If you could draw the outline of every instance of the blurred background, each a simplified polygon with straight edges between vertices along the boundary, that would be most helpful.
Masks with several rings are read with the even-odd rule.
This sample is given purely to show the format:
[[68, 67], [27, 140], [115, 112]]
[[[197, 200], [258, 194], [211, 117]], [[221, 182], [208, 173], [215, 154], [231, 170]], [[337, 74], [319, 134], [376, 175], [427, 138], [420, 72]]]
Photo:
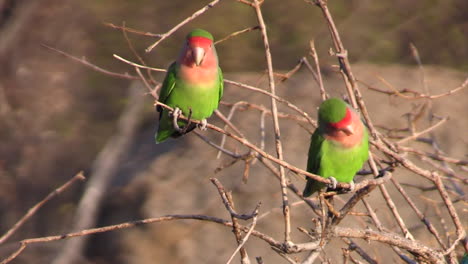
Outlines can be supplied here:
[[[112, 169], [107, 168], [112, 180], [103, 193], [103, 202], [98, 211], [95, 225], [99, 226], [174, 213], [197, 213], [228, 217], [209, 178], [217, 176], [232, 192], [240, 210], [251, 211], [259, 200], [263, 202], [262, 211], [280, 207], [279, 186], [271, 184], [269, 172], [259, 164], [253, 166], [248, 184], [241, 184], [243, 165], [239, 163], [215, 175], [214, 170], [231, 159], [225, 157], [216, 160], [216, 151], [192, 134], [155, 146], [154, 137], [157, 121], [152, 99], [141, 86], [134, 87], [131, 81], [112, 77], [92, 70], [42, 46], [47, 45], [87, 60], [110, 71], [135, 74], [131, 67], [113, 58], [112, 53], [136, 61], [121, 31], [106, 27], [104, 23], [126, 26], [146, 32], [164, 33], [209, 1], [91, 0], [0, 0], [0, 233], [4, 233], [32, 206], [46, 195], [80, 171], [91, 177], [104, 162], [97, 158], [106, 146], [112, 146], [119, 137], [123, 142], [120, 155]], [[407, 88], [422, 91], [420, 75], [409, 47], [411, 42], [416, 46], [426, 70], [426, 80], [431, 94], [439, 94], [459, 86], [468, 74], [468, 0], [422, 0], [406, 1], [334, 0], [329, 4], [358, 79], [387, 90], [377, 77], [383, 77], [398, 89]], [[91, 236], [79, 263], [224, 263], [236, 245], [230, 230], [213, 224], [177, 221]], [[336, 97], [344, 93], [342, 81], [332, 70], [337, 58], [327, 55], [331, 44], [327, 27], [319, 9], [302, 1], [266, 0], [262, 8], [268, 28], [275, 70], [283, 73], [293, 68], [300, 58], [308, 55], [310, 39], [315, 41], [328, 91]], [[257, 25], [255, 14], [250, 7], [231, 0], [224, 0], [201, 16], [179, 30], [150, 53], [144, 51], [156, 38], [129, 34], [130, 40], [148, 65], [165, 69], [175, 58], [186, 33], [194, 27], [205, 28], [218, 40], [235, 31]], [[227, 78], [267, 88], [263, 47], [259, 31], [253, 31], [221, 43], [217, 47], [220, 63]], [[25, 238], [70, 232], [77, 206], [87, 184], [77, 184], [47, 204], [0, 249], [2, 257], [17, 246], [12, 242]], [[450, 155], [460, 158], [466, 157], [467, 141], [467, 117], [457, 115], [468, 112], [466, 89], [454, 97], [446, 97], [434, 102], [434, 110], [439, 116], [452, 116], [448, 124], [437, 132], [442, 148]], [[363, 87], [364, 96], [369, 103], [371, 116], [377, 124], [403, 128], [407, 123], [402, 115], [418, 106], [418, 101], [410, 102], [369, 91]], [[279, 94], [304, 109], [314, 118], [319, 101], [318, 90], [309, 72], [302, 70], [290, 80], [279, 86]], [[287, 161], [300, 167], [305, 167], [309, 133], [291, 121], [281, 121]], [[51, 263], [64, 245], [63, 241], [32, 246], [12, 263]], [[233, 119], [247, 134], [252, 142], [259, 144], [258, 112], [242, 112]], [[226, 86], [224, 101], [248, 100], [269, 107], [269, 98], [231, 86]], [[279, 263], [281, 258], [274, 256], [266, 244], [259, 241], [250, 244], [254, 256], [263, 256], [267, 263]], [[276, 238], [281, 239], [281, 213], [275, 213], [259, 226], [263, 232], [276, 232]], [[130, 110], [130, 97], [142, 106], [129, 114], [134, 121], [127, 132], [121, 117]], [[313, 214], [301, 215], [299, 209], [293, 212], [295, 221], [308, 225]], [[272, 135], [267, 133], [267, 149], [273, 154]], [[220, 136], [206, 131], [208, 137], [219, 143]], [[290, 174], [293, 181], [302, 186], [303, 180]], [[233, 142], [228, 142], [228, 147], [245, 150]], [[154, 73], [155, 80], [162, 81], [163, 75]], [[222, 124], [215, 116], [209, 122]], [[229, 108], [223, 106], [220, 110], [226, 114]], [[295, 233], [297, 241], [306, 239]], [[221, 238], [227, 243], [216, 243]]]

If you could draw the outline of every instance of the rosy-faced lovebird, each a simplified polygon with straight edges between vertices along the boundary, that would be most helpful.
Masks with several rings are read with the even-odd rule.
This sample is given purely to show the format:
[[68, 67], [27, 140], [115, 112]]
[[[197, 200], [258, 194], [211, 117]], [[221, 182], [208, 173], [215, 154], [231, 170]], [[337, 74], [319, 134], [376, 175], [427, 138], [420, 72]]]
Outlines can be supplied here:
[[[163, 109], [160, 105], [157, 109], [160, 114], [158, 131], [155, 137], [156, 143], [160, 143], [171, 137], [177, 137], [182, 135], [180, 132], [174, 129], [173, 120], [173, 114], [177, 115], [181, 113], [192, 120], [197, 120], [202, 121], [201, 129], [206, 129], [206, 119], [212, 115], [213, 111], [217, 109], [219, 102], [223, 94], [223, 77], [222, 72], [218, 64], [218, 59], [213, 40], [213, 36], [207, 31], [200, 29], [194, 29], [187, 35], [181, 51], [176, 61], [171, 64], [168, 70], [159, 93], [159, 101], [174, 108], [174, 113], [170, 113], [167, 109]], [[185, 132], [192, 130], [196, 127], [192, 124]], [[178, 125], [186, 125], [185, 121], [178, 121]]]
[[[342, 182], [353, 184], [353, 179], [357, 171], [361, 169], [364, 163], [368, 158], [368, 132], [361, 119], [359, 114], [341, 99], [332, 98], [325, 101], [320, 105], [318, 113], [318, 126], [312, 136], [308, 156], [307, 171], [320, 176]], [[309, 196], [323, 188], [326, 185], [310, 178], [307, 178], [307, 183], [303, 193], [304, 198]]]

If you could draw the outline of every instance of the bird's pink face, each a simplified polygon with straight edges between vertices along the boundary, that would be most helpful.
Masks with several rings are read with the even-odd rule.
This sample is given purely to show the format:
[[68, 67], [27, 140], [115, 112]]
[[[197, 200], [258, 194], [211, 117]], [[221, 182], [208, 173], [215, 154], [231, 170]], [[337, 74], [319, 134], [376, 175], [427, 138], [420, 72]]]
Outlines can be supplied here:
[[324, 136], [329, 140], [339, 142], [342, 146], [347, 147], [352, 147], [356, 145], [361, 143], [362, 137], [365, 129], [362, 123], [358, 114], [348, 108], [347, 107], [345, 117], [341, 120], [337, 122], [327, 124], [327, 130]]
[[216, 57], [213, 51], [213, 41], [208, 38], [198, 36], [194, 36], [187, 39], [186, 48], [184, 56], [182, 60], [183, 64], [190, 67], [208, 67], [216, 65]]
[[341, 120], [337, 122], [333, 123], [328, 123], [328, 126], [333, 130], [340, 131], [344, 132], [347, 136], [354, 134], [353, 121], [353, 114], [349, 108], [346, 108], [346, 112], [345, 117]]

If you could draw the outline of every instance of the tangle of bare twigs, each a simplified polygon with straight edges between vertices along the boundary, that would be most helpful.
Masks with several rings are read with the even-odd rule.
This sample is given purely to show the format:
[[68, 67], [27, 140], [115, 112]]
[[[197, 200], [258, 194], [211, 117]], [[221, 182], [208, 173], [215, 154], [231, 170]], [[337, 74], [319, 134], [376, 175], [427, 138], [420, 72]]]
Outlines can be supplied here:
[[[318, 203], [313, 199], [304, 198], [298, 188], [287, 178], [286, 170], [325, 183], [331, 182], [285, 161], [282, 148], [280, 125], [281, 119], [292, 119], [311, 132], [316, 123], [306, 111], [276, 94], [276, 83], [266, 25], [262, 13], [262, 1], [238, 0], [239, 4], [249, 5], [257, 18], [258, 25], [234, 32], [221, 39], [217, 43], [230, 40], [248, 32], [258, 32], [262, 37], [265, 54], [269, 91], [248, 84], [226, 79], [227, 84], [263, 94], [271, 99], [270, 109], [252, 102], [242, 101], [223, 104], [231, 109], [226, 118], [220, 111], [216, 114], [226, 125], [222, 128], [208, 123], [207, 128], [223, 135], [220, 145], [197, 131], [196, 135], [223, 154], [231, 157], [232, 161], [217, 169], [221, 170], [237, 162], [245, 162], [242, 178], [247, 182], [250, 168], [257, 160], [275, 176], [279, 183], [284, 223], [283, 240], [279, 241], [255, 229], [259, 213], [260, 202], [250, 215], [236, 212], [231, 194], [225, 190], [218, 179], [210, 179], [217, 189], [223, 203], [230, 216], [230, 220], [204, 215], [189, 214], [179, 215], [169, 215], [129, 222], [60, 235], [20, 240], [18, 249], [2, 260], [2, 264], [9, 263], [25, 250], [29, 244], [43, 243], [160, 222], [178, 220], [193, 220], [210, 222], [232, 228], [238, 245], [228, 262], [239, 252], [242, 264], [251, 263], [245, 245], [250, 236], [263, 240], [279, 255], [290, 263], [312, 263], [323, 251], [332, 239], [339, 238], [349, 247], [340, 252], [346, 261], [359, 258], [368, 263], [378, 263], [376, 256], [357, 244], [356, 240], [377, 241], [391, 248], [400, 259], [407, 263], [425, 262], [430, 263], [457, 263], [453, 253], [466, 237], [466, 231], [453, 201], [466, 196], [461, 187], [467, 186], [467, 179], [450, 172], [454, 166], [461, 167], [466, 166], [468, 161], [450, 157], [437, 150], [434, 138], [431, 142], [434, 152], [425, 151], [403, 145], [403, 143], [412, 142], [424, 135], [432, 133], [434, 129], [444, 125], [446, 118], [418, 132], [414, 132], [396, 142], [379, 132], [373, 124], [360, 91], [359, 82], [373, 91], [410, 100], [419, 99], [432, 100], [459, 92], [468, 86], [468, 79], [459, 86], [443, 94], [435, 95], [408, 89], [397, 90], [382, 79], [391, 91], [369, 86], [355, 77], [348, 59], [348, 52], [343, 44], [326, 1], [322, 0], [307, 1], [320, 9], [328, 26], [346, 91], [352, 106], [361, 112], [372, 135], [371, 142], [373, 146], [369, 162], [372, 176], [357, 183], [355, 193], [340, 206], [321, 197]], [[388, 170], [402, 169], [431, 183], [452, 222], [449, 232], [441, 233], [435, 224], [408, 193], [405, 188]], [[142, 81], [155, 100], [156, 105], [172, 110], [172, 108], [158, 101], [156, 81], [152, 80], [151, 71], [166, 71], [160, 68], [148, 67], [131, 46], [133, 53], [139, 58], [140, 64], [114, 54], [116, 59], [134, 68], [136, 75], [111, 72], [90, 62], [45, 45], [49, 49], [101, 73], [112, 77]], [[312, 234], [301, 227], [296, 227], [309, 236], [310, 242], [296, 244], [291, 237], [291, 228], [296, 226], [291, 221], [290, 213], [293, 207], [289, 202], [292, 195], [300, 200], [299, 204], [307, 204], [316, 216], [313, 220], [317, 227]], [[432, 245], [419, 240], [411, 233], [407, 220], [400, 212], [395, 200], [390, 194], [386, 185], [390, 181], [437, 243]], [[247, 139], [245, 134], [231, 120], [236, 111], [260, 111], [260, 145], [256, 145]], [[149, 52], [183, 26], [222, 1], [214, 0], [161, 35], [111, 24], [105, 25], [123, 32], [158, 38], [146, 51]], [[288, 81], [304, 64], [316, 82], [322, 101], [329, 97], [324, 87], [315, 43], [310, 41], [310, 54], [316, 67], [310, 64], [305, 55], [291, 71], [281, 75], [281, 81]], [[366, 196], [373, 191], [380, 192], [396, 224], [396, 228], [384, 226]], [[58, 189], [37, 205], [0, 239], [0, 245], [48, 200], [73, 182], [75, 178], [65, 186]], [[272, 118], [276, 154], [265, 152], [265, 120], [267, 115]], [[370, 222], [363, 221], [362, 228], [340, 227], [342, 220], [351, 215], [357, 218], [368, 218]], [[242, 155], [224, 146], [227, 136], [248, 150]], [[430, 169], [417, 165], [407, 157], [406, 153], [417, 155]], [[289, 114], [278, 111], [277, 103], [284, 104], [296, 114]], [[289, 255], [306, 251], [310, 253], [304, 259], [299, 261]], [[416, 48], [412, 47], [413, 53], [422, 72], [424, 70]], [[358, 203], [362, 203], [368, 212], [352, 212]], [[240, 224], [238, 220], [251, 221], [250, 226]], [[350, 184], [338, 183], [339, 188], [348, 188]], [[451, 193], [449, 185], [462, 191]], [[141, 69], [148, 70], [148, 78], [142, 74]], [[262, 258], [256, 257], [257, 263], [263, 263]], [[332, 196], [336, 193], [324, 193], [326, 197]], [[196, 124], [200, 121], [190, 120]], [[409, 128], [403, 131], [413, 131]]]

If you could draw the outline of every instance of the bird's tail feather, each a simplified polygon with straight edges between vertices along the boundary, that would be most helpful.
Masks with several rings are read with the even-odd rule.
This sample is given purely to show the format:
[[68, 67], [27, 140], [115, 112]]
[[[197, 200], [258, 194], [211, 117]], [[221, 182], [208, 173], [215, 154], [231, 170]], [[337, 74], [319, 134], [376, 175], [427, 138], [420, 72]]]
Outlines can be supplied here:
[[[181, 136], [195, 129], [197, 124], [193, 123], [189, 123], [187, 128], [186, 128], [184, 133], [181, 133], [177, 131], [173, 128], [172, 120], [169, 116], [168, 114], [164, 114], [164, 111], [163, 113], [159, 123], [158, 131], [155, 136], [155, 140], [156, 144], [160, 143], [166, 140], [170, 137], [176, 138]], [[185, 121], [178, 121], [178, 124], [182, 130], [187, 125]]]
[[321, 189], [325, 186], [323, 183], [311, 179], [307, 179], [306, 187], [304, 188], [303, 192], [303, 196], [306, 197], [310, 196]]

